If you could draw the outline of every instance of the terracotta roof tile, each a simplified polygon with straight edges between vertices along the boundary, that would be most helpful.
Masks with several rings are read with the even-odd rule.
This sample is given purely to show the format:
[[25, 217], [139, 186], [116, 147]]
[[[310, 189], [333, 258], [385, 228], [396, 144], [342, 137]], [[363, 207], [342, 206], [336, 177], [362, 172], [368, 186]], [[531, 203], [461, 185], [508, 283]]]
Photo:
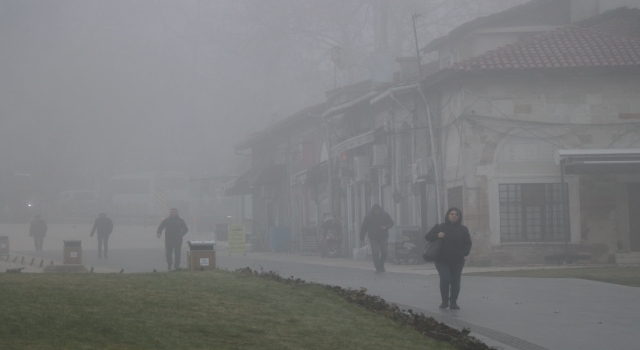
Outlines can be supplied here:
[[[486, 53], [452, 65], [448, 70], [459, 70], [474, 71], [530, 69], [549, 68], [608, 66], [612, 67], [635, 66], [640, 65], [640, 21], [640, 11], [635, 9], [628, 9], [624, 8], [611, 13], [604, 14], [583, 24], [569, 25]], [[596, 20], [601, 17], [600, 21]]]
[[449, 41], [462, 39], [468, 34], [475, 31], [486, 28], [534, 26], [545, 25], [557, 26], [566, 24], [570, 22], [570, 14], [571, 0], [532, 0], [523, 4], [512, 7], [504, 11], [475, 19], [459, 26], [454, 29], [447, 35], [434, 40], [421, 50], [425, 53], [433, 52]]

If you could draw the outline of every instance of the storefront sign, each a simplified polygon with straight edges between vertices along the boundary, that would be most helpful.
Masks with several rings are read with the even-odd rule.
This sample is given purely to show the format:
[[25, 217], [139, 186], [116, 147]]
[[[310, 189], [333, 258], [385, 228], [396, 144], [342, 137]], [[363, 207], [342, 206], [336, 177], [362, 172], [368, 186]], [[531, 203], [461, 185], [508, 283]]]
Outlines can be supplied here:
[[230, 224], [228, 227], [228, 234], [229, 252], [233, 254], [234, 253], [244, 253], [246, 250], [246, 241], [244, 225], [242, 224]]

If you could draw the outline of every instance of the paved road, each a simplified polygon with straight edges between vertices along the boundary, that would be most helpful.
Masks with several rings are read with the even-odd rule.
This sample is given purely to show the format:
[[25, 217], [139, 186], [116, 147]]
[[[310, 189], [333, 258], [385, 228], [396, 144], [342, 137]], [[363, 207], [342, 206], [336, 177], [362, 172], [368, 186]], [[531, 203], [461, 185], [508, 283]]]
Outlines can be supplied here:
[[[310, 281], [353, 288], [366, 288], [370, 294], [379, 295], [389, 301], [419, 310], [457, 327], [469, 327], [475, 335], [493, 345], [497, 345], [505, 349], [561, 350], [584, 349], [640, 349], [640, 336], [637, 330], [640, 323], [640, 289], [577, 279], [555, 279], [499, 278], [464, 276], [460, 300], [461, 310], [439, 310], [438, 275], [392, 272], [376, 276], [372, 270], [364, 270], [360, 264], [357, 269], [346, 261], [344, 265], [329, 266], [304, 263], [304, 256], [271, 256], [263, 254], [250, 254], [245, 257], [229, 257], [226, 252], [218, 252], [217, 261], [218, 267], [233, 270], [244, 267], [277, 271], [283, 276], [294, 276]], [[165, 271], [164, 251], [158, 248], [148, 249], [112, 249], [108, 260], [96, 258], [96, 250], [86, 250], [82, 253], [86, 266], [97, 266], [133, 272]], [[45, 251], [37, 253], [39, 257], [61, 260], [61, 251]], [[286, 259], [291, 261], [276, 261]]]

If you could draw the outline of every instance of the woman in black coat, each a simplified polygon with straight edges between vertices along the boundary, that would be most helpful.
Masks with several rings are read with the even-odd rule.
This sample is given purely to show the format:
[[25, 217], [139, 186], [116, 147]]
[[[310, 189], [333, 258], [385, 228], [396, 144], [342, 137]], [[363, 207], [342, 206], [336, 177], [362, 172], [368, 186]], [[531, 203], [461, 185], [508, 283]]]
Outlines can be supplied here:
[[462, 212], [457, 208], [453, 207], [448, 210], [445, 216], [445, 223], [436, 225], [426, 234], [425, 239], [428, 241], [433, 241], [437, 239], [441, 239], [441, 247], [439, 257], [435, 259], [435, 265], [440, 277], [440, 289], [442, 301], [440, 308], [461, 309], [457, 304], [458, 295], [460, 291], [461, 275], [465, 261], [465, 257], [469, 254], [472, 244], [468, 228], [462, 224]]

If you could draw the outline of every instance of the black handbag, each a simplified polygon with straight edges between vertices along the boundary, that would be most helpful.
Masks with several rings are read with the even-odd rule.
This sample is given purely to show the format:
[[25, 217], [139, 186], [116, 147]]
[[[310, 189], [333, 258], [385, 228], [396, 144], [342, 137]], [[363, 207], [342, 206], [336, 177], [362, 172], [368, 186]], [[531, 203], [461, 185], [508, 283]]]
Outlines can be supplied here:
[[437, 239], [428, 243], [424, 252], [422, 256], [425, 261], [430, 262], [431, 262], [438, 258], [440, 254], [441, 248], [441, 239]]
[[438, 239], [428, 242], [425, 250], [422, 256], [423, 259], [428, 262], [431, 262], [438, 258], [440, 254], [441, 248], [441, 241], [442, 241], [439, 237]]

